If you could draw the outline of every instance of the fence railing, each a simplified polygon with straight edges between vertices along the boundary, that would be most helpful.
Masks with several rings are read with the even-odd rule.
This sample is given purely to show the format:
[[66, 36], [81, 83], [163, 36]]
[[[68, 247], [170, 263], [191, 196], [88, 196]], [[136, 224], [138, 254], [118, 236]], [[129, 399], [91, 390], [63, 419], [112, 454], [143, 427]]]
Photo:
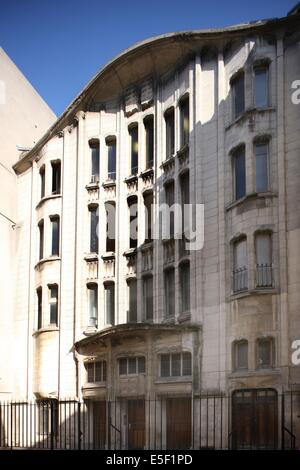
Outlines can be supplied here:
[[277, 396], [275, 391], [273, 395], [269, 393], [257, 393], [254, 400], [249, 393], [241, 393], [237, 396], [213, 395], [205, 395], [190, 397], [167, 396], [152, 400], [146, 400], [140, 397], [110, 401], [104, 400], [67, 401], [48, 400], [29, 403], [25, 402], [9, 402], [0, 404], [0, 448], [63, 449], [163, 449], [229, 449], [234, 448], [249, 449], [300, 448], [300, 392], [291, 392]]

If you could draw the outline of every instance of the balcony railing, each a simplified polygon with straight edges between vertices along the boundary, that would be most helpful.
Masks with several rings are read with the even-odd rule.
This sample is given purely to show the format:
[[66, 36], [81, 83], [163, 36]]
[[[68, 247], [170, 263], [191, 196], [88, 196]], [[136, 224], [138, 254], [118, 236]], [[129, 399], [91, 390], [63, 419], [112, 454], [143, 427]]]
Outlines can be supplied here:
[[239, 292], [244, 291], [248, 289], [248, 271], [247, 267], [239, 267], [241, 268], [234, 269], [233, 272], [233, 292]]
[[272, 264], [264, 263], [266, 264], [257, 264], [256, 267], [256, 286], [259, 287], [272, 287], [273, 283], [273, 268]]

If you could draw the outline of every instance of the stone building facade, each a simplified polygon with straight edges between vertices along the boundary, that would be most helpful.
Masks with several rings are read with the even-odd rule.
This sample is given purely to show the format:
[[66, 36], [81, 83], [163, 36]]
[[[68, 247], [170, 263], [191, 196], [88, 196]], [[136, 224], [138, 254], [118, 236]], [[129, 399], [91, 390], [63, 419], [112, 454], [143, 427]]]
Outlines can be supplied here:
[[[117, 434], [113, 445], [137, 448], [155, 447], [156, 412], [150, 407], [159, 405], [161, 447], [191, 447], [194, 439], [205, 448], [197, 421], [202, 411], [201, 397], [227, 397], [231, 407], [224, 419], [238, 447], [271, 447], [280, 440], [280, 395], [300, 388], [300, 365], [292, 363], [293, 343], [300, 338], [299, 304], [300, 174], [299, 152], [300, 108], [292, 99], [293, 85], [300, 76], [300, 22], [297, 8], [292, 14], [280, 19], [261, 21], [220, 30], [194, 31], [164, 35], [139, 43], [109, 62], [91, 81], [44, 136], [14, 167], [17, 176], [17, 226], [15, 327], [14, 338], [15, 381], [13, 397], [28, 400], [82, 400], [88, 413], [92, 413], [94, 438], [104, 447], [111, 444], [111, 425]], [[153, 237], [147, 228], [160, 226], [160, 206], [204, 204], [204, 245], [200, 250], [187, 249], [187, 241], [170, 218], [171, 237]], [[299, 440], [300, 422], [293, 420], [293, 433]], [[136, 240], [129, 228], [135, 219], [138, 228]], [[151, 205], [153, 209], [151, 225], [147, 209]], [[219, 420], [223, 413], [218, 409], [214, 419]], [[114, 234], [107, 237], [107, 223]], [[115, 215], [108, 219], [110, 207]]]

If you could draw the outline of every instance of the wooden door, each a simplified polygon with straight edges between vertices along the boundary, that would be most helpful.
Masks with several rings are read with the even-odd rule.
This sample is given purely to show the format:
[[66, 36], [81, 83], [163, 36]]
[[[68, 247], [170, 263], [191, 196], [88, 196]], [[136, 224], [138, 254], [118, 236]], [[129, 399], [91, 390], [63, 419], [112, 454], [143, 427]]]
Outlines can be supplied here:
[[144, 449], [145, 445], [145, 400], [130, 400], [126, 403], [128, 403], [128, 449]]
[[233, 396], [232, 423], [232, 431], [233, 447], [239, 449], [275, 449], [277, 446], [278, 422], [278, 414], [277, 395], [276, 391], [269, 389], [258, 389], [256, 390], [243, 390], [234, 392]]
[[166, 400], [166, 407], [167, 445], [167, 449], [191, 449], [191, 398], [173, 398]]
[[95, 401], [93, 404], [93, 449], [104, 449], [106, 442], [106, 427], [107, 423], [106, 418], [106, 401]]

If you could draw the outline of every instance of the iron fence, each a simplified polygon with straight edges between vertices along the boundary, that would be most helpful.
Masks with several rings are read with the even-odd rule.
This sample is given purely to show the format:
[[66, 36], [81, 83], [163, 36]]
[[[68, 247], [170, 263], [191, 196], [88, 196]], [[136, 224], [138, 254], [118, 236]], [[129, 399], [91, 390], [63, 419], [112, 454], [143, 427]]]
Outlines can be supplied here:
[[278, 448], [287, 449], [300, 448], [300, 392], [290, 392], [280, 395], [269, 390], [259, 391], [243, 391], [230, 396], [220, 395], [204, 395], [191, 397], [162, 397], [152, 400], [146, 400], [142, 397], [121, 399], [111, 401], [97, 399], [81, 401], [69, 400], [61, 401], [51, 400], [32, 402], [8, 402], [0, 404], [0, 448], [55, 449], [106, 449], [110, 450], [125, 449], [149, 449], [153, 450], [176, 449], [274, 449]]

